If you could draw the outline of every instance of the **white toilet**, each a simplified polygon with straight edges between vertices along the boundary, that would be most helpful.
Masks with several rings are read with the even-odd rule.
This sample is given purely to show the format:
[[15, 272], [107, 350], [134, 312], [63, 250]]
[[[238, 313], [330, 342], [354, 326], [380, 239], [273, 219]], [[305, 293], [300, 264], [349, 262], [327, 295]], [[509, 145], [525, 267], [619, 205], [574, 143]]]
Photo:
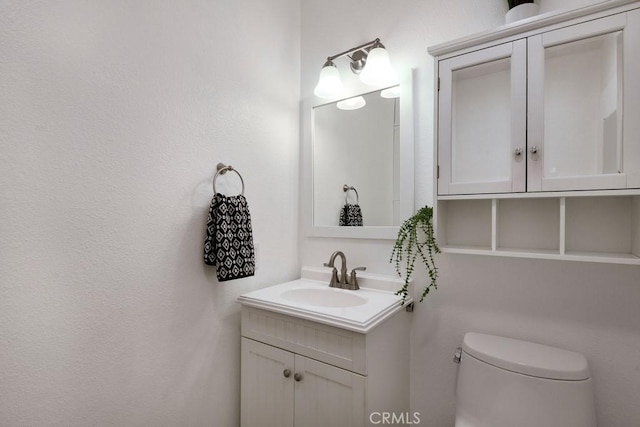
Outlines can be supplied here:
[[597, 426], [591, 379], [586, 358], [578, 353], [524, 341], [477, 333], [467, 333], [464, 338], [462, 349], [455, 355], [460, 364], [456, 392], [456, 427], [593, 427]]

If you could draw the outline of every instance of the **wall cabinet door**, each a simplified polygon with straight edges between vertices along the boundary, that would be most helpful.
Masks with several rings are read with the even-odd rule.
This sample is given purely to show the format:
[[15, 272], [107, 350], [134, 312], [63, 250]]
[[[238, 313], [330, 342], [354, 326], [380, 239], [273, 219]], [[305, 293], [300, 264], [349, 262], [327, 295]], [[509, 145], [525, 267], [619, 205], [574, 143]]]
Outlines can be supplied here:
[[526, 155], [526, 40], [522, 39], [439, 61], [438, 128], [439, 149], [438, 154], [439, 175], [438, 194], [458, 194], [512, 192], [525, 192]]
[[438, 195], [640, 188], [640, 50], [637, 45], [640, 35], [640, 8], [530, 36], [524, 39], [474, 51], [442, 60], [438, 64], [440, 87], [438, 102], [438, 162], [439, 166]]
[[631, 80], [638, 80], [638, 10], [586, 22], [533, 36], [528, 39], [528, 141], [529, 145], [527, 191], [558, 191], [639, 187], [637, 172], [640, 168], [640, 143], [637, 132], [633, 133], [631, 121], [638, 121], [637, 97], [637, 84]]
[[335, 426], [346, 425], [356, 427], [365, 425], [365, 412], [366, 378], [361, 375], [243, 337], [242, 341], [241, 404], [241, 426], [246, 427], [290, 427], [297, 426], [308, 427]]

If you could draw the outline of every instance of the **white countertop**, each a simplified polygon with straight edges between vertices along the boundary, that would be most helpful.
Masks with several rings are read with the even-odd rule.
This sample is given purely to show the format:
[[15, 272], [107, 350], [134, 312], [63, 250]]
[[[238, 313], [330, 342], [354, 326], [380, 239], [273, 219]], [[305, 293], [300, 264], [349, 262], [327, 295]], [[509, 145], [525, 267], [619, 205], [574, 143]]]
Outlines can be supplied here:
[[[328, 280], [316, 280], [303, 278], [264, 288], [241, 295], [237, 301], [243, 305], [280, 313], [337, 327], [344, 329], [366, 334], [382, 322], [397, 312], [404, 309], [401, 303], [402, 299], [391, 291], [371, 288], [361, 286], [359, 290], [354, 291], [328, 287]], [[298, 292], [305, 289], [310, 290], [310, 295], [319, 292], [323, 295], [339, 300], [342, 294], [348, 300], [359, 300], [351, 296], [356, 296], [364, 299], [357, 305], [345, 307], [323, 305], [323, 301], [312, 299], [309, 303], [295, 302], [286, 297], [293, 291]], [[399, 289], [397, 278], [387, 278], [391, 285]], [[385, 276], [375, 276], [376, 281], [387, 281]], [[318, 271], [314, 271], [312, 275], [308, 274], [306, 276], [318, 276]], [[407, 298], [405, 305], [411, 303], [413, 299]]]

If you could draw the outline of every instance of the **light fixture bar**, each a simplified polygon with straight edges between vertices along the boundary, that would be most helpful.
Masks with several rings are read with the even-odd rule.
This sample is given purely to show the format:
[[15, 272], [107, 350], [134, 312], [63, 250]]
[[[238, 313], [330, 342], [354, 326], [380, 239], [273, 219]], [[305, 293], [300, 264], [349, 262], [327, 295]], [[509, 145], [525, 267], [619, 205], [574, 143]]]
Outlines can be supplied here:
[[365, 48], [377, 45], [381, 45], [380, 40], [381, 39], [377, 38], [375, 40], [368, 42], [350, 49], [332, 56], [329, 56], [327, 59], [328, 62], [333, 62], [334, 60], [352, 53], [359, 50], [365, 49]]

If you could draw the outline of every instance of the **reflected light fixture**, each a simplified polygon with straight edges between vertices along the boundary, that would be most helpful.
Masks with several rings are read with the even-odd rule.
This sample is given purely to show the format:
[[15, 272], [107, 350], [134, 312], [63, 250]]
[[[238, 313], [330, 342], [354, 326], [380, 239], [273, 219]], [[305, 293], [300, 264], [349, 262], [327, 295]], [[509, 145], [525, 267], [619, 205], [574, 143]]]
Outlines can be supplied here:
[[358, 96], [350, 98], [338, 102], [336, 107], [342, 110], [355, 110], [364, 107], [366, 103], [365, 99], [361, 96]]
[[343, 86], [340, 74], [333, 60], [346, 56], [350, 59], [350, 68], [353, 73], [359, 75], [362, 82], [369, 85], [393, 85], [398, 83], [398, 78], [390, 63], [388, 52], [377, 37], [375, 40], [328, 57], [321, 71], [318, 82], [314, 90], [314, 94], [319, 98], [330, 99], [338, 97], [343, 90]]
[[381, 91], [380, 96], [383, 98], [396, 98], [400, 96], [400, 86], [393, 86], [395, 87], [388, 88]]

